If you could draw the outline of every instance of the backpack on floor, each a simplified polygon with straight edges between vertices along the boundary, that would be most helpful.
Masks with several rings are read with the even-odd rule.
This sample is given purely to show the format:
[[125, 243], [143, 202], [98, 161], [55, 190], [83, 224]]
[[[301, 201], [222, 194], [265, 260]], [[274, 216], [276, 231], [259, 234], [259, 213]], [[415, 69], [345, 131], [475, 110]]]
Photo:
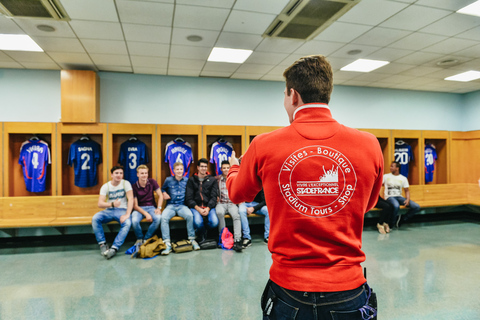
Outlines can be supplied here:
[[234, 244], [234, 239], [233, 234], [229, 231], [227, 227], [224, 227], [221, 232], [220, 235], [220, 241], [222, 248], [226, 250], [230, 250], [233, 248]]
[[137, 258], [150, 258], [155, 256], [159, 254], [162, 250], [166, 249], [166, 245], [160, 237], [159, 239], [157, 235], [154, 235], [153, 237], [145, 241], [139, 248], [138, 255], [137, 253]]

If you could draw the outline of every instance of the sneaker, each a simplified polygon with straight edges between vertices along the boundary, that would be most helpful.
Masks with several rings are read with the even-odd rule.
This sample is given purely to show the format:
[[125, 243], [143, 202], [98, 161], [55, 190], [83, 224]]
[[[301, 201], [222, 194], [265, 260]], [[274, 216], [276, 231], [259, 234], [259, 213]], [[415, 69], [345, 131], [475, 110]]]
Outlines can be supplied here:
[[381, 224], [377, 223], [377, 228], [379, 233], [382, 234], [386, 234], [386, 231], [383, 224]]
[[104, 256], [107, 260], [110, 259], [115, 256], [117, 252], [118, 251], [113, 248], [111, 248], [105, 252], [104, 255]]
[[245, 249], [251, 246], [252, 244], [252, 243], [251, 239], [244, 239], [242, 243], [242, 248]]
[[109, 250], [109, 247], [107, 243], [102, 243], [100, 246], [100, 251], [102, 256], [104, 256], [105, 252]]
[[268, 237], [264, 239], [264, 243], [267, 244], [268, 244], [269, 237]]
[[242, 248], [243, 249], [241, 241], [238, 241], [234, 242], [233, 250], [237, 252], [242, 252]]
[[166, 249], [164, 249], [161, 253], [161, 255], [167, 255], [172, 252], [172, 248], [171, 243], [166, 243]]
[[396, 220], [395, 225], [397, 229], [400, 227], [401, 223], [401, 215], [399, 214]]
[[193, 248], [194, 251], [200, 250], [200, 247], [196, 240], [191, 240], [191, 241]]
[[383, 225], [384, 228], [386, 233], [390, 233], [390, 228], [388, 223], [384, 222]]

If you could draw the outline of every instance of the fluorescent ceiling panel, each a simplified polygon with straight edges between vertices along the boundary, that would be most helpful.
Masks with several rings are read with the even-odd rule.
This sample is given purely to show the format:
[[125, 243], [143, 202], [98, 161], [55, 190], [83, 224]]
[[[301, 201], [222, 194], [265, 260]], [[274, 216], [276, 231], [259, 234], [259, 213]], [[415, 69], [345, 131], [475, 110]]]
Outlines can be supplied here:
[[458, 10], [457, 13], [460, 13], [469, 15], [480, 16], [480, 0]]
[[8, 34], [0, 34], [0, 50], [11, 51], [26, 51], [43, 52], [43, 49], [38, 46], [33, 40], [30, 36], [26, 35]]
[[236, 49], [222, 48], [214, 47], [211, 52], [209, 58], [208, 56], [208, 61], [215, 62], [240, 63], [245, 62], [252, 53], [252, 50]]
[[480, 71], [476, 71], [470, 70], [472, 71], [469, 71], [462, 73], [449, 77], [445, 78], [444, 80], [454, 81], [467, 82], [478, 79], [480, 79]]
[[369, 72], [379, 68], [386, 65], [390, 63], [391, 62], [378, 60], [363, 59], [359, 59], [347, 65], [339, 70], [346, 71], [365, 72]]

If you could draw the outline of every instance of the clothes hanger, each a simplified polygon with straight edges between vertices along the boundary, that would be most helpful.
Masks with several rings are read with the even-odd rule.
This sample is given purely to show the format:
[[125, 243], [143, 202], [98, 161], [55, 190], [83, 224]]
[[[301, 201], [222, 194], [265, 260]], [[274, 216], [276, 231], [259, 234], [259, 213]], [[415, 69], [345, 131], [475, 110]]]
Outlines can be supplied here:
[[83, 134], [81, 138], [79, 139], [82, 141], [86, 141], [90, 140], [90, 138], [87, 134]]
[[216, 140], [221, 143], [225, 143], [226, 141], [224, 137], [225, 136], [221, 136]]
[[133, 133], [129, 139], [129, 141], [138, 141], [138, 139]]
[[182, 143], [186, 141], [180, 136], [179, 136], [173, 140], [176, 142]]
[[396, 144], [401, 145], [406, 143], [402, 140], [400, 139], [398, 140], [397, 140]]
[[33, 134], [33, 136], [28, 140], [32, 140], [37, 141], [41, 139], [36, 135], [38, 134]]

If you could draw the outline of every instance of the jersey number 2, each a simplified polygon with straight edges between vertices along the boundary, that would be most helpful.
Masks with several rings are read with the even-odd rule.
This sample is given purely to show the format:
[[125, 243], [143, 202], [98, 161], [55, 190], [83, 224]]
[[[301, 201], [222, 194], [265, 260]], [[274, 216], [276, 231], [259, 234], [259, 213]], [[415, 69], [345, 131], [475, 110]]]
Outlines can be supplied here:
[[85, 160], [82, 165], [81, 168], [83, 170], [89, 170], [90, 168], [89, 164], [90, 158], [89, 154], [85, 153], [84, 152], [81, 156], [81, 160]]

